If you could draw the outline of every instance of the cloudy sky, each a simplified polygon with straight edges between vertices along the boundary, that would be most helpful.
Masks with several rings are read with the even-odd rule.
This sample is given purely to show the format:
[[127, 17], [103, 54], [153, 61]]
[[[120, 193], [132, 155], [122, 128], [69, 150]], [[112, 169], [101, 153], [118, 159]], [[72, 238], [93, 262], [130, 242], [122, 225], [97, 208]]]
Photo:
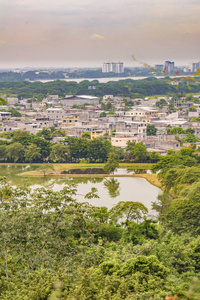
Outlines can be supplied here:
[[139, 60], [151, 64], [162, 63], [166, 60], [175, 61], [176, 65], [187, 64], [192, 61], [200, 61], [200, 0], [74, 0], [0, 0], [0, 68], [5, 67], [43, 66], [58, 67], [100, 67], [104, 61], [123, 61], [126, 66], [136, 66], [132, 59], [132, 54]]

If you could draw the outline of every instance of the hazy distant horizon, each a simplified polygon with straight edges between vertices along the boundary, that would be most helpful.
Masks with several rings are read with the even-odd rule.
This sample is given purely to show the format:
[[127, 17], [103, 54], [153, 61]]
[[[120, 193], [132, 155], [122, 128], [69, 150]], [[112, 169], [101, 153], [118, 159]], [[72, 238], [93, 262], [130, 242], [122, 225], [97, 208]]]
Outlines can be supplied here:
[[138, 60], [152, 65], [163, 64], [165, 60], [174, 61], [176, 65], [187, 65], [191, 62], [200, 62], [200, 17], [200, 0], [123, 0], [102, 0], [98, 2], [93, 0], [11, 0], [1, 0], [0, 21], [0, 68], [19, 68], [28, 67], [32, 68], [43, 67], [60, 67], [64, 68], [71, 67], [101, 67], [104, 61], [122, 61], [126, 67], [133, 67], [138, 65], [132, 59], [133, 54]]
[[[58, 65], [52, 66], [44, 66], [40, 65], [36, 66], [24, 65], [25, 66], [16, 65], [9, 67], [1, 67], [1, 64], [0, 67], [0, 71], [5, 70], [44, 70], [60, 70], [58, 69], [63, 70], [71, 69], [69, 70], [78, 69], [91, 69], [93, 70], [98, 69], [102, 69], [102, 66], [63, 66], [56, 66]], [[129, 65], [131, 66], [124, 65], [124, 68], [128, 68], [132, 69], [137, 68], [146, 68], [140, 64], [135, 64], [137, 65]], [[177, 65], [175, 61], [175, 67], [181, 68], [189, 66], [188, 65], [188, 63], [186, 64]], [[164, 63], [149, 64], [153, 67], [156, 65], [162, 65], [165, 63], [163, 62]], [[190, 62], [192, 62], [191, 60]]]

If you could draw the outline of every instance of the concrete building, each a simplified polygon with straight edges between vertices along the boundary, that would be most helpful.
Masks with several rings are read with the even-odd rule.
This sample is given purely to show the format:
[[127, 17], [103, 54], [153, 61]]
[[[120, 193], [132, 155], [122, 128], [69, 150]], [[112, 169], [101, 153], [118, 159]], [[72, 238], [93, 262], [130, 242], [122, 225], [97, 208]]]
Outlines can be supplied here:
[[98, 138], [102, 136], [104, 136], [104, 134], [106, 134], [110, 135], [111, 133], [112, 132], [108, 129], [104, 129], [100, 130], [99, 129], [97, 130], [92, 130], [90, 131], [90, 135], [91, 139]]
[[189, 68], [188, 68], [190, 72], [194, 73], [197, 72], [200, 67], [200, 62], [195, 63], [191, 62], [190, 64], [189, 62]]
[[181, 143], [177, 141], [154, 141], [153, 139], [151, 140], [144, 140], [142, 141], [148, 148], [155, 149], [155, 151], [158, 150], [173, 150], [177, 151], [181, 149]]
[[112, 95], [104, 95], [103, 97], [103, 101], [106, 100], [111, 100], [109, 99], [113, 100], [114, 98], [114, 96]]
[[146, 122], [128, 121], [119, 121], [114, 124], [110, 124], [109, 126], [111, 130], [116, 130], [116, 132], [127, 132], [131, 133], [135, 136], [136, 136], [141, 139], [146, 137], [146, 132], [147, 124]]
[[114, 136], [112, 137], [111, 138], [111, 142], [112, 146], [114, 146], [124, 148], [127, 146], [127, 142], [137, 142], [138, 140], [138, 139], [134, 134], [127, 132], [116, 132]]
[[10, 120], [11, 116], [11, 113], [9, 112], [0, 112], [0, 119], [1, 121], [6, 120]]
[[174, 62], [169, 61], [165, 61], [164, 65], [164, 69], [163, 69], [166, 73], [170, 73], [169, 74], [174, 72], [175, 68], [175, 66]]
[[95, 106], [99, 104], [99, 98], [94, 96], [86, 95], [75, 95], [77, 96], [71, 95], [66, 95], [60, 102], [64, 107], [68, 108], [69, 107], [73, 107], [71, 106], [76, 105], [80, 106], [86, 104], [95, 105]]
[[62, 126], [68, 126], [66, 127], [71, 126], [75, 126], [75, 125], [79, 120], [79, 118], [74, 116], [64, 116], [66, 117], [62, 118]]
[[103, 64], [102, 71], [103, 73], [107, 73], [111, 72], [115, 73], [119, 73], [119, 74], [124, 72], [124, 69], [123, 62], [107, 62]]
[[65, 113], [65, 111], [61, 108], [50, 108], [46, 110], [47, 115], [50, 120], [60, 120], [64, 117]]
[[47, 99], [49, 101], [57, 101], [58, 103], [59, 99], [59, 96], [57, 95], [49, 95]]
[[18, 103], [19, 99], [18, 101], [18, 98], [12, 97], [7, 97], [7, 103], [8, 101], [9, 105], [13, 105], [17, 103]]

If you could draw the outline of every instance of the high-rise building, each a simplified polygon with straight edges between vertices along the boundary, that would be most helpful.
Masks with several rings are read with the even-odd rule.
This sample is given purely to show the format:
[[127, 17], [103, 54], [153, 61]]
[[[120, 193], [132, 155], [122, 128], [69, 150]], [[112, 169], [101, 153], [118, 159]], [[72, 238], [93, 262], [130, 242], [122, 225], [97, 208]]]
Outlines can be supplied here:
[[124, 71], [124, 69], [123, 62], [107, 62], [103, 64], [102, 71], [103, 73], [107, 73], [111, 72], [116, 73], [123, 73]]
[[169, 73], [169, 74], [173, 72], [174, 72], [175, 66], [174, 62], [169, 61], [165, 61], [163, 70], [167, 73]]
[[190, 64], [189, 62], [189, 71], [193, 73], [197, 72], [200, 67], [200, 62], [195, 63], [191, 62]]

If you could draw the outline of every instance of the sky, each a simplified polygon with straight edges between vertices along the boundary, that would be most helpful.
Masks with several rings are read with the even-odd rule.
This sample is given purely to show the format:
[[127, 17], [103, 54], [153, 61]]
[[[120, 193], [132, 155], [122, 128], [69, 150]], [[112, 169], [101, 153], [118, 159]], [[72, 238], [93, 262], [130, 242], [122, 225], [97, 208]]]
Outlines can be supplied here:
[[132, 58], [133, 54], [137, 60], [153, 65], [158, 64], [163, 64], [165, 60], [175, 61], [175, 65], [187, 65], [191, 62], [200, 62], [200, 0], [73, 0], [0, 0], [0, 68], [21, 67], [101, 67], [104, 61], [122, 61], [126, 67], [134, 67], [139, 65]]

